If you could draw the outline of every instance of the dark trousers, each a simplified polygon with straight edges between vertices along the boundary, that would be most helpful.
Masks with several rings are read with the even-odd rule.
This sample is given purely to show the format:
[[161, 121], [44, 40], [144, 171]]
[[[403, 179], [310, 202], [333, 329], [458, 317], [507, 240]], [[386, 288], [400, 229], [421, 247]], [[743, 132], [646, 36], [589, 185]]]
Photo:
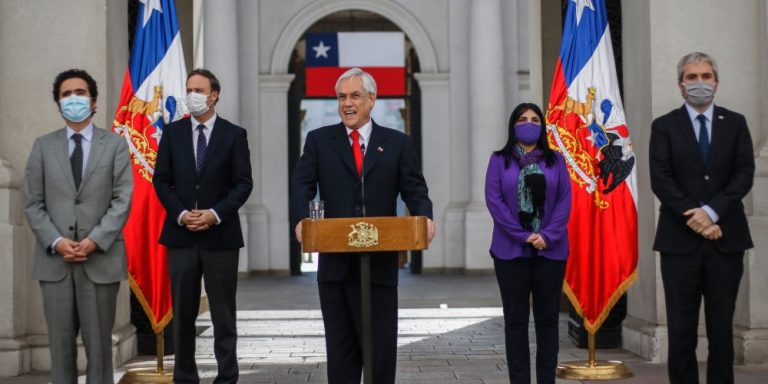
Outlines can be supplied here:
[[[318, 283], [320, 301], [325, 331], [326, 348], [328, 363], [327, 368], [329, 384], [360, 384], [363, 366], [362, 345], [363, 338], [362, 329], [360, 281], [355, 278], [338, 282], [322, 282]], [[397, 345], [397, 306], [398, 294], [396, 285], [375, 285], [371, 286], [373, 370], [373, 384], [395, 384]]]
[[661, 254], [661, 273], [665, 295], [669, 338], [668, 361], [668, 373], [671, 384], [690, 384], [699, 382], [697, 361], [695, 351], [697, 347], [699, 315], [702, 296], [704, 299], [704, 310], [708, 343], [707, 384], [734, 383], [733, 361], [734, 357], [733, 340], [733, 318], [740, 280], [743, 273], [743, 252], [728, 254], [720, 253], [710, 241], [704, 241], [693, 254]]
[[174, 383], [200, 383], [195, 360], [196, 340], [196, 328], [195, 323], [199, 310], [201, 287], [201, 278], [203, 278], [210, 309], [214, 333], [214, 352], [218, 365], [218, 373], [213, 383], [237, 383], [239, 375], [236, 352], [237, 335], [236, 324], [236, 301], [238, 250], [206, 250], [196, 246], [187, 248], [168, 248], [168, 266], [170, 277], [174, 322], [173, 332], [175, 357]]
[[538, 383], [555, 383], [555, 376], [559, 347], [559, 312], [566, 261], [552, 260], [539, 256], [518, 258], [511, 260], [502, 260], [494, 258], [495, 271], [500, 290], [503, 308], [505, 327], [505, 343], [510, 383], [530, 383], [530, 357], [528, 331], [530, 303], [529, 299], [532, 295], [532, 300], [536, 337], [536, 374]]

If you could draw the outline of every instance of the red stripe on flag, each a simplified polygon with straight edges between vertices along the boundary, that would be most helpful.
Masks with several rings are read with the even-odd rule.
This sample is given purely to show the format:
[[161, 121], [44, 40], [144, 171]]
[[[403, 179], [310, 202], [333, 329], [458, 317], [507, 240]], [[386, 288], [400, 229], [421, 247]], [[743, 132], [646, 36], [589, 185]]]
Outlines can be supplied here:
[[[602, 192], [607, 186], [598, 177], [598, 163], [600, 154], [597, 147], [588, 140], [591, 134], [581, 117], [569, 107], [568, 92], [561, 60], [557, 60], [546, 118], [548, 126], [557, 128], [563, 147], [556, 141], [552, 132], [548, 133], [549, 145], [571, 159], [568, 163], [572, 184], [572, 209], [568, 227], [569, 243], [569, 256], [566, 267], [564, 290], [577, 311], [584, 319], [585, 328], [590, 332], [597, 332], [615, 303], [636, 279], [637, 254], [637, 213], [633, 198], [626, 181], [608, 194]], [[582, 173], [597, 181], [596, 190], [587, 191], [587, 184], [576, 171], [575, 167], [581, 168]], [[613, 128], [617, 132], [624, 134], [628, 133], [626, 125]]]
[[113, 123], [113, 130], [130, 139], [134, 149], [130, 151], [134, 184], [130, 212], [123, 232], [125, 243], [130, 286], [145, 312], [155, 332], [161, 332], [172, 318], [172, 308], [169, 277], [167, 267], [167, 249], [158, 242], [165, 217], [165, 208], [160, 204], [151, 181], [151, 173], [144, 168], [143, 162], [148, 163], [153, 169], [159, 142], [152, 137], [157, 131], [144, 113], [131, 111], [130, 105], [141, 105], [142, 101], [135, 97], [129, 70], [126, 70], [120, 99]]
[[[341, 75], [350, 68], [336, 67], [306, 67], [306, 96], [315, 97], [329, 96], [336, 98], [335, 88], [336, 82]], [[377, 96], [405, 96], [405, 67], [363, 67], [362, 69], [372, 75], [377, 85]]]

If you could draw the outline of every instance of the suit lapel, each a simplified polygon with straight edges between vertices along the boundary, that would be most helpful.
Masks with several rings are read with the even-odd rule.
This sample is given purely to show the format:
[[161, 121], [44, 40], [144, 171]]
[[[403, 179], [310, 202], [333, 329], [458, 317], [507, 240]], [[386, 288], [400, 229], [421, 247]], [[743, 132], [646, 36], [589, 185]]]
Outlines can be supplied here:
[[371, 170], [384, 151], [386, 146], [385, 146], [386, 138], [382, 127], [372, 121], [372, 129], [364, 159], [364, 163], [363, 176], [366, 176]]
[[69, 153], [69, 145], [66, 132], [66, 127], [58, 131], [59, 140], [57, 140], [57, 144], [55, 149], [56, 153], [56, 157], [60, 160], [58, 162], [62, 169], [62, 173], [66, 181], [73, 193], [77, 193], [72, 175], [72, 170]]
[[711, 161], [714, 155], [718, 151], [720, 147], [720, 143], [724, 141], [723, 138], [725, 134], [725, 130], [728, 124], [725, 119], [725, 115], [720, 107], [714, 106], [712, 118], [712, 126], [710, 142], [710, 147], [708, 155], [708, 164], [711, 164]]
[[196, 161], [193, 144], [192, 126], [191, 119], [187, 117], [187, 120], [181, 127], [179, 134], [179, 146], [182, 153], [182, 157], [186, 159], [189, 163], [192, 169], [196, 171]]
[[93, 173], [93, 171], [97, 166], [101, 160], [101, 155], [104, 154], [104, 138], [105, 132], [99, 129], [94, 126], [93, 129], [93, 136], [91, 136], [91, 149], [89, 154], [88, 152], [88, 160], [85, 164], [85, 175], [80, 183], [80, 190], [87, 183]]
[[681, 127], [681, 133], [683, 137], [684, 147], [679, 149], [689, 153], [696, 153], [697, 163], [704, 167], [704, 162], [699, 145], [694, 132], [694, 127], [685, 105], [683, 105], [678, 111], [677, 115], [678, 121], [678, 126]]
[[344, 125], [340, 123], [334, 131], [330, 138], [332, 148], [347, 166], [348, 170], [357, 178], [357, 173], [350, 143]]
[[214, 124], [214, 128], [211, 133], [209, 143], [208, 141], [206, 150], [205, 157], [200, 174], [204, 172], [211, 158], [216, 151], [217, 147], [223, 139], [222, 138], [226, 134], [225, 130], [228, 128], [224, 120], [218, 116]]

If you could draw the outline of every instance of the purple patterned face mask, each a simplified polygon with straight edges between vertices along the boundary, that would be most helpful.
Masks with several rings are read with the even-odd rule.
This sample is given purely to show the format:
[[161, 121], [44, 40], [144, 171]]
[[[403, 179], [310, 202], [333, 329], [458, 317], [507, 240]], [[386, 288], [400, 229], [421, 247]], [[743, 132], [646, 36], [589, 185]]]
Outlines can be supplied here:
[[541, 126], [539, 123], [531, 122], [525, 122], [523, 123], [519, 123], [514, 126], [515, 134], [517, 138], [520, 142], [524, 144], [529, 145], [535, 144], [538, 140], [540, 136], [541, 132]]

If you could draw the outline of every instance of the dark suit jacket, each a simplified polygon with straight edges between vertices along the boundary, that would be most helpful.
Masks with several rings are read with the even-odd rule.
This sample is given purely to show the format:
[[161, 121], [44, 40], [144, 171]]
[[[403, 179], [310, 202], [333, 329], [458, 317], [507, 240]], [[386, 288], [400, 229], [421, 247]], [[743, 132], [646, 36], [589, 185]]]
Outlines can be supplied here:
[[711, 143], [707, 167], [702, 157], [689, 115], [684, 106], [654, 120], [651, 127], [650, 154], [651, 188], [661, 203], [654, 250], [667, 253], [684, 254], [693, 252], [704, 238], [697, 234], [686, 225], [687, 217], [682, 214], [688, 209], [708, 205], [718, 214], [723, 236], [714, 242], [715, 247], [722, 253], [740, 252], [753, 247], [742, 200], [752, 187], [755, 168], [752, 141], [744, 116], [721, 107], [714, 106]]
[[[244, 245], [238, 210], [246, 201], [252, 190], [252, 181], [249, 149], [245, 130], [217, 116], [207, 148], [205, 162], [199, 175], [196, 171], [195, 156], [193, 152], [193, 136], [190, 118], [184, 118], [170, 124], [164, 129], [160, 143], [153, 181], [157, 194], [166, 211], [166, 217], [159, 243], [174, 247], [190, 247], [196, 244], [205, 249], [226, 249], [239, 248]], [[214, 209], [222, 222], [203, 232], [192, 232], [177, 223], [178, 217], [182, 211], [196, 209]]]
[[[367, 216], [396, 216], [397, 195], [401, 195], [411, 214], [432, 217], [432, 204], [428, 196], [428, 189], [420, 169], [412, 139], [408, 136], [395, 130], [382, 127], [373, 122], [372, 129], [363, 164], [363, 178], [357, 177], [351, 148], [345, 127], [341, 123], [316, 129], [307, 135], [304, 151], [292, 177], [291, 215], [293, 226], [308, 215], [308, 201], [314, 198], [319, 184], [320, 199], [324, 201], [325, 218], [363, 216], [362, 208], [364, 198]], [[318, 282], [341, 281], [352, 267], [351, 274], [359, 273], [357, 254], [323, 254], [319, 263]], [[397, 284], [398, 268], [397, 253], [377, 253], [371, 257], [372, 282], [376, 284]], [[363, 196], [361, 185], [365, 186]]]

